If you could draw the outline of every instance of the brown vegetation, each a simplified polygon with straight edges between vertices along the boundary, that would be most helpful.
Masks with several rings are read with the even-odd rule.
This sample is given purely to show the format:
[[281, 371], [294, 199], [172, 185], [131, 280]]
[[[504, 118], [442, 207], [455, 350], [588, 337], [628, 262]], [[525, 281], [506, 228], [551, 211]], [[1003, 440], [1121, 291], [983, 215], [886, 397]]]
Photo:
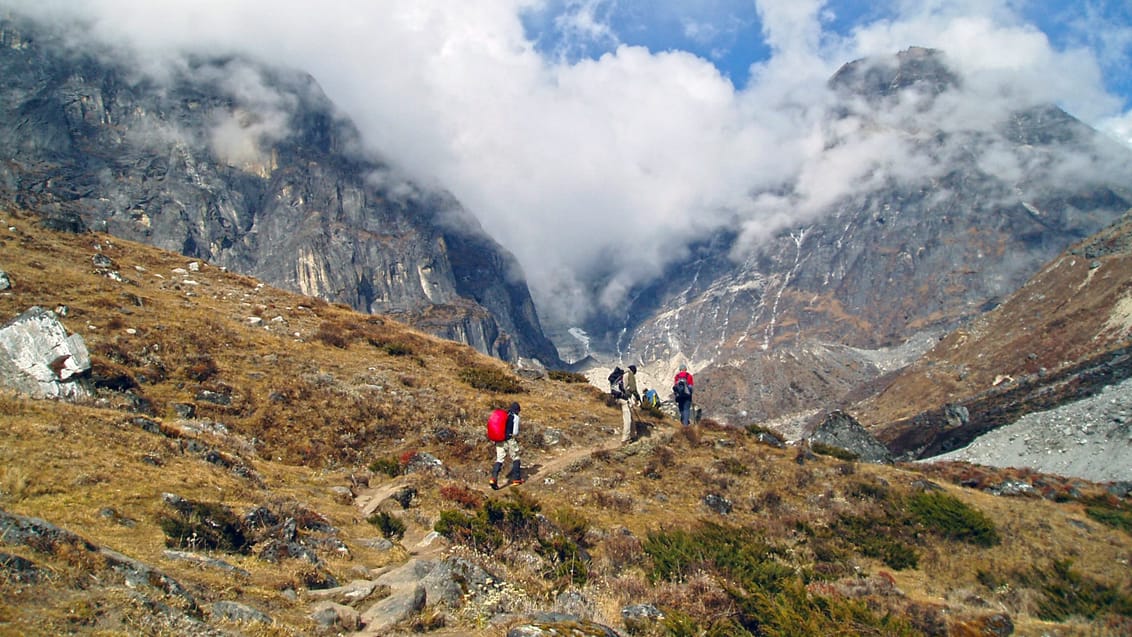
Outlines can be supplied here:
[[[13, 278], [13, 289], [0, 294], [0, 314], [10, 319], [33, 305], [68, 308], [61, 321], [88, 342], [101, 381], [98, 398], [83, 404], [41, 401], [0, 392], [0, 511], [42, 518], [89, 541], [159, 568], [205, 601], [236, 599], [269, 613], [277, 622], [250, 635], [317, 635], [301, 592], [329, 576], [347, 582], [358, 567], [376, 568], [408, 558], [404, 548], [435, 528], [456, 544], [450, 550], [490, 567], [531, 610], [546, 609], [559, 592], [578, 589], [595, 602], [597, 620], [621, 628], [620, 607], [647, 600], [667, 613], [651, 634], [976, 634], [1006, 614], [1019, 634], [1118, 634], [1127, 627], [1128, 567], [1132, 546], [1123, 507], [1096, 484], [1053, 480], [1037, 498], [1004, 498], [963, 487], [1011, 476], [965, 465], [879, 467], [819, 454], [797, 461], [795, 450], [758, 443], [759, 428], [733, 429], [709, 421], [689, 428], [653, 415], [641, 441], [619, 448], [620, 412], [602, 392], [567, 374], [533, 381], [463, 346], [431, 338], [391, 320], [288, 294], [205, 263], [189, 273], [187, 258], [97, 234], [63, 235], [37, 229], [34, 215], [7, 214], [0, 266]], [[0, 633], [143, 634], [146, 612], [119, 589], [89, 586], [102, 568], [92, 553], [70, 544], [49, 553], [0, 544], [1, 551], [50, 566], [53, 577], [33, 583], [0, 578]], [[326, 553], [321, 570], [293, 558], [272, 564], [247, 551], [248, 536], [193, 537], [194, 520], [243, 516], [257, 507], [286, 511], [315, 528], [322, 519], [336, 529], [349, 554]], [[496, 493], [484, 488], [493, 455], [482, 428], [489, 410], [514, 400], [522, 402], [525, 485]], [[334, 490], [372, 491], [395, 483], [413, 490], [404, 505], [365, 514]], [[189, 548], [207, 540], [240, 576], [167, 559], [169, 542]], [[482, 635], [474, 621], [454, 626], [431, 611], [404, 629]], [[176, 494], [208, 506], [173, 516], [163, 494]], [[407, 473], [425, 453], [444, 463], [441, 472]], [[111, 259], [122, 282], [89, 265], [96, 251]], [[1060, 596], [1068, 584], [1088, 593], [1087, 603], [1068, 606]], [[378, 535], [400, 543], [394, 551], [379, 552], [361, 541]], [[709, 495], [732, 503], [726, 515], [704, 504]], [[542, 517], [559, 533], [539, 532]]]

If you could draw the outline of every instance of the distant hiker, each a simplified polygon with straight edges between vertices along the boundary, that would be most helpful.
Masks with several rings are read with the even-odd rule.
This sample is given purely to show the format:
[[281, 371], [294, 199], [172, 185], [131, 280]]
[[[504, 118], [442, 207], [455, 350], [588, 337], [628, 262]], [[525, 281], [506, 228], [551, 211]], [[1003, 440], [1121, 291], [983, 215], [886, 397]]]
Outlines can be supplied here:
[[654, 408], [659, 408], [660, 403], [659, 394], [653, 389], [647, 387], [643, 394], [643, 402], [648, 405]]
[[492, 469], [492, 476], [489, 484], [492, 489], [499, 489], [498, 478], [506, 457], [510, 455], [512, 462], [511, 470], [508, 476], [512, 485], [518, 485], [524, 482], [521, 476], [520, 450], [516, 437], [519, 433], [520, 417], [520, 404], [514, 401], [506, 413], [506, 422], [503, 440], [495, 441], [495, 462]]
[[686, 364], [680, 364], [679, 370], [674, 379], [673, 394], [679, 410], [681, 422], [685, 426], [690, 424], [692, 399], [694, 388], [694, 380], [692, 374], [688, 372]]
[[641, 398], [637, 388], [635, 376], [637, 367], [630, 364], [623, 377], [622, 410], [623, 427], [622, 431], [621, 442], [626, 443], [632, 442], [636, 437], [636, 433], [634, 425], [635, 415], [633, 411], [633, 407], [640, 404]]

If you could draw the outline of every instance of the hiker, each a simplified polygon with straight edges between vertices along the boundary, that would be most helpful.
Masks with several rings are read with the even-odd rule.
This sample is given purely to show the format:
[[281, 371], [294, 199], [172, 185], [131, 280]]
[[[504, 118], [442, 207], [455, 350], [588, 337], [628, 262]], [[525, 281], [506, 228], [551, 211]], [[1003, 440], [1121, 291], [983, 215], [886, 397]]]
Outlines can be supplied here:
[[682, 425], [686, 426], [690, 424], [692, 397], [694, 388], [694, 380], [692, 374], [688, 372], [686, 364], [680, 364], [679, 370], [674, 379], [673, 393], [679, 410]]
[[629, 364], [628, 371], [624, 373], [623, 383], [624, 389], [622, 397], [622, 414], [623, 426], [621, 440], [623, 444], [631, 442], [636, 439], [636, 433], [634, 425], [634, 419], [633, 406], [641, 404], [641, 398], [637, 388], [635, 376], [637, 367]]
[[654, 408], [659, 408], [660, 403], [659, 394], [654, 389], [646, 388], [642, 395], [644, 403]]
[[498, 478], [506, 457], [510, 455], [512, 462], [511, 470], [508, 476], [512, 485], [518, 485], [524, 482], [521, 476], [520, 450], [516, 438], [519, 432], [520, 416], [520, 406], [518, 402], [513, 402], [507, 412], [506, 431], [503, 441], [495, 442], [495, 462], [492, 469], [492, 476], [489, 484], [492, 489], [499, 489]]

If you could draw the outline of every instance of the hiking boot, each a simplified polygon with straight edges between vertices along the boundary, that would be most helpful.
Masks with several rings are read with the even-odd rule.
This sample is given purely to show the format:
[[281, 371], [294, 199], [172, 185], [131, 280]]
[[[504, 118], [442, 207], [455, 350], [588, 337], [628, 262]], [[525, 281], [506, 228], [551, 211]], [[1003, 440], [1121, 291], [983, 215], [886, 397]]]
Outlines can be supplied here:
[[521, 479], [516, 479], [510, 480], [509, 484], [514, 485], [520, 485], [524, 483], [524, 480], [520, 478]]
[[500, 488], [495, 478], [492, 478], [489, 482], [490, 487], [494, 490], [498, 490]]

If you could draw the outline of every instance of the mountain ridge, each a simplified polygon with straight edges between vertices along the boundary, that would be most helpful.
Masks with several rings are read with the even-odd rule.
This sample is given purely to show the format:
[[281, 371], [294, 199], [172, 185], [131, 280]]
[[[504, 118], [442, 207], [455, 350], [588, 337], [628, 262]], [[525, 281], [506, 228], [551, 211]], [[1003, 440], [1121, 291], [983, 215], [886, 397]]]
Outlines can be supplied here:
[[7, 78], [0, 128], [4, 162], [0, 165], [0, 192], [7, 202], [37, 210], [52, 227], [77, 229], [91, 227], [212, 262], [300, 292], [371, 312], [395, 313], [504, 359], [535, 358], [552, 367], [561, 366], [556, 350], [544, 334], [515, 258], [484, 233], [476, 220], [449, 194], [403, 179], [387, 162], [363, 154], [357, 130], [338, 115], [312, 78], [300, 72], [276, 69], [239, 57], [191, 59], [162, 78], [145, 75], [115, 52], [94, 53], [72, 49], [44, 28], [14, 17], [0, 21], [0, 62]]

